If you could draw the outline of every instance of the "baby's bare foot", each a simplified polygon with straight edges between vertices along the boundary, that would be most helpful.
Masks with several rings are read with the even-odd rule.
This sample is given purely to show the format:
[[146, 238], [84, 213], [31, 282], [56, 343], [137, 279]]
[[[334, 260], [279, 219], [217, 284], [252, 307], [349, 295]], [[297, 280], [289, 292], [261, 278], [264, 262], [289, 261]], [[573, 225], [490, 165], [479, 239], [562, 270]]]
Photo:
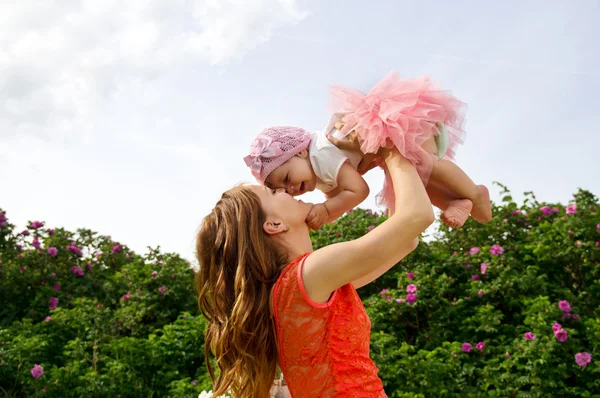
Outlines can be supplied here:
[[478, 194], [477, 198], [473, 203], [473, 208], [471, 214], [474, 220], [480, 223], [486, 223], [492, 220], [492, 213], [490, 201], [489, 192], [487, 188], [483, 185], [478, 185], [477, 188]]
[[473, 204], [470, 200], [466, 199], [458, 199], [450, 202], [447, 209], [441, 214], [441, 219], [443, 223], [449, 227], [454, 228], [458, 228], [463, 226], [472, 210]]

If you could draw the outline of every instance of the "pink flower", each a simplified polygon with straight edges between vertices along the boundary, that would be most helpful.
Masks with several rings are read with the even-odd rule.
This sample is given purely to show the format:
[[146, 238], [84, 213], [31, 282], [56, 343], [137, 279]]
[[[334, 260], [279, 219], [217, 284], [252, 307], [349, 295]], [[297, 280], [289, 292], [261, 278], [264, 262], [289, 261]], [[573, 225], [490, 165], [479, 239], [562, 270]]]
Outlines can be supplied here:
[[61, 285], [59, 284], [54, 284], [53, 287], [54, 290], [59, 291], [61, 290]]
[[521, 210], [516, 210], [511, 213], [514, 217], [514, 215], [518, 215], [521, 214]]
[[500, 245], [496, 244], [490, 248], [490, 253], [493, 255], [500, 255], [504, 253], [504, 250]]
[[600, 230], [600, 223], [598, 223], [596, 227], [599, 232]]
[[417, 287], [413, 284], [409, 284], [406, 288], [406, 292], [409, 293], [416, 293], [417, 291]]
[[57, 248], [53, 247], [49, 247], [51, 248], [48, 248], [47, 253], [52, 257], [56, 257], [58, 253], [58, 252]]
[[563, 315], [563, 319], [567, 319], [571, 318], [571, 314], [567, 312], [566, 311]]
[[21, 251], [22, 249], [22, 245], [20, 244], [16, 244], [16, 247], [18, 251]]
[[153, 271], [151, 274], [152, 277], [155, 278], [156, 278], [158, 274], [157, 271]]
[[6, 216], [4, 212], [0, 212], [0, 222], [5, 222], [7, 220]]
[[553, 210], [548, 206], [542, 206], [544, 207], [540, 208], [541, 212], [546, 216], [553, 214]]
[[44, 223], [39, 221], [34, 221], [27, 227], [29, 228], [37, 230], [38, 229], [42, 227], [43, 227]]
[[412, 272], [408, 272], [407, 275], [407, 276], [409, 279], [413, 279], [414, 278], [414, 274]]
[[552, 210], [553, 213], [558, 213], [559, 211], [558, 207], [553, 207]]
[[45, 322], [49, 322], [51, 320], [51, 316], [47, 316], [44, 320]]
[[468, 353], [472, 352], [472, 344], [466, 342], [462, 344], [461, 348], [463, 352]]
[[474, 281], [478, 281], [480, 280], [480, 276], [478, 275], [472, 275], [472, 280]]
[[571, 204], [567, 206], [565, 212], [566, 210], [566, 214], [571, 215], [571, 214], [575, 214], [577, 210], [577, 205], [575, 204]]
[[53, 298], [50, 298], [50, 304], [48, 308], [51, 310], [53, 310], [57, 308], [58, 307], [59, 299], [55, 297], [51, 297]]
[[371, 225], [369, 226], [368, 227], [369, 231], [372, 231], [375, 227]]
[[584, 367], [589, 363], [591, 362], [591, 358], [592, 358], [591, 354], [584, 352], [580, 352], [575, 355], [575, 360], [578, 365], [582, 367]]
[[30, 232], [28, 230], [25, 230], [20, 233], [24, 236], [26, 236], [30, 235]]
[[76, 242], [73, 242], [65, 248], [69, 249], [68, 250], [78, 255], [82, 255], [82, 250], [76, 246]]
[[90, 271], [92, 270], [92, 264], [91, 262], [87, 262], [87, 270]]
[[480, 267], [481, 269], [481, 274], [484, 274], [485, 275], [487, 271], [487, 269], [489, 265], [486, 263], [482, 263]]
[[84, 276], [84, 272], [81, 268], [76, 266], [72, 266], [71, 268], [70, 266], [71, 271], [77, 276], [80, 277]]
[[37, 379], [43, 376], [43, 367], [38, 364], [35, 364], [33, 368], [30, 370], [31, 376]]
[[34, 238], [32, 242], [32, 246], [37, 249], [38, 248], [42, 245], [41, 244], [39, 241], [38, 237], [34, 237]]
[[563, 312], [570, 313], [571, 311], [571, 307], [567, 300], [561, 300], [563, 301], [559, 301], [558, 306]]
[[123, 295], [120, 299], [121, 301], [125, 301], [129, 300], [131, 296], [131, 292], [128, 291], [128, 292]]
[[342, 236], [338, 233], [334, 234], [335, 237], [339, 237]]
[[552, 330], [555, 332], [561, 329], [562, 327], [562, 325], [558, 323], [556, 323], [552, 326]]
[[476, 349], [480, 350], [481, 351], [485, 348], [485, 344], [484, 342], [480, 342], [476, 345]]
[[390, 290], [388, 289], [382, 289], [380, 292], [380, 296], [386, 295], [385, 294], [390, 292]]
[[164, 295], [164, 294], [167, 290], [167, 287], [164, 285], [158, 289], [159, 294]]
[[197, 380], [193, 380], [191, 383], [192, 385], [197, 386], [198, 385], [198, 381]]
[[53, 236], [55, 232], [55, 230], [53, 229], [49, 229], [48, 231], [48, 235], [51, 236]]
[[172, 279], [175, 279], [175, 274], [172, 274], [170, 275]]
[[400, 304], [402, 304], [406, 303], [406, 300], [404, 299], [398, 298], [400, 299], [396, 299], [396, 302]]
[[122, 249], [122, 245], [118, 244], [112, 247], [112, 254], [120, 253]]
[[578, 314], [572, 314], [572, 319], [574, 320], [578, 320], [580, 318]]
[[505, 356], [506, 358], [510, 358], [511, 356], [509, 352], [506, 352]]
[[366, 210], [365, 213], [365, 215], [372, 215], [372, 211], [370, 210]]
[[479, 298], [482, 298], [484, 294], [483, 290], [479, 290], [478, 295]]
[[531, 341], [536, 339], [536, 337], [532, 332], [528, 332], [524, 334], [524, 338]]
[[406, 300], [407, 300], [410, 305], [411, 303], [411, 305], [415, 303], [417, 298], [416, 294], [411, 294], [413, 293], [406, 295]]
[[566, 342], [568, 339], [568, 335], [567, 331], [561, 328], [561, 329], [554, 331], [554, 334], [557, 340], [561, 342]]
[[393, 296], [386, 296], [386, 301], [390, 302], [390, 300], [391, 302], [393, 298], [391, 297]]
[[19, 269], [21, 273], [25, 271], [26, 269], [26, 267], [24, 266], [19, 266]]
[[472, 255], [476, 254], [480, 252], [480, 249], [477, 247], [472, 247], [469, 252]]

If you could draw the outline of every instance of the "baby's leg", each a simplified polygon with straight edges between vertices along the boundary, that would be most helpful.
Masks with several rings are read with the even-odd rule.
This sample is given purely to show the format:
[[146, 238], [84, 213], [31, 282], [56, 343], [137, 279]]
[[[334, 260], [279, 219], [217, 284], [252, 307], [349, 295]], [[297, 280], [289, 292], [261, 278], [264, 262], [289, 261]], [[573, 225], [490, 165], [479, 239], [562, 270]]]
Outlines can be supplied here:
[[473, 208], [471, 212], [472, 217], [477, 221], [481, 223], [489, 222], [492, 216], [489, 193], [486, 187], [482, 185], [476, 185], [460, 167], [451, 161], [445, 160], [438, 160], [437, 155], [434, 149], [436, 145], [433, 138], [423, 145], [423, 148], [432, 155], [433, 165], [430, 177], [431, 183], [442, 186], [459, 198], [469, 199], [473, 203]]
[[442, 210], [441, 219], [443, 223], [452, 228], [458, 228], [464, 225], [472, 209], [472, 202], [467, 199], [460, 199], [453, 195], [444, 188], [431, 182], [427, 185], [426, 190], [431, 201], [434, 206]]

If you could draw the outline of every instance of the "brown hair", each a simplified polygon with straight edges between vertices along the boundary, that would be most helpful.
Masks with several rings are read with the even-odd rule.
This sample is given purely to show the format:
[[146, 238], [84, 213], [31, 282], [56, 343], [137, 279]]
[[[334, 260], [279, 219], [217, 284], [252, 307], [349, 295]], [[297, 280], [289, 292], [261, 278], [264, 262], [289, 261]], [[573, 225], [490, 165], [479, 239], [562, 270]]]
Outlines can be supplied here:
[[[268, 235], [262, 230], [266, 217], [259, 198], [249, 187], [240, 186], [225, 192], [212, 211], [204, 220], [196, 239], [197, 258], [200, 267], [195, 277], [195, 287], [198, 294], [198, 306], [208, 322], [205, 338], [205, 353], [206, 365], [213, 381], [213, 397], [224, 394], [230, 389], [235, 398], [268, 397], [275, 377], [277, 362], [276, 336], [271, 317], [269, 292], [288, 261], [287, 253]], [[210, 360], [210, 353], [215, 357], [219, 372], [216, 378]]]

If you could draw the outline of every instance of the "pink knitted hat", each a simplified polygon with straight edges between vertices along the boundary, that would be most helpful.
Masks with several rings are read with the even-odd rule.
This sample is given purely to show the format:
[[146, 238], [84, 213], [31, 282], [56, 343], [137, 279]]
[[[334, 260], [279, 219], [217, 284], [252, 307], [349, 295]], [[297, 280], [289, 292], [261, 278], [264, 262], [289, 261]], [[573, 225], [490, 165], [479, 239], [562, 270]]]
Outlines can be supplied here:
[[272, 171], [308, 147], [312, 138], [311, 134], [305, 130], [297, 127], [287, 126], [268, 127], [260, 132], [250, 146], [250, 154], [244, 158], [246, 165], [250, 168], [253, 175], [260, 184], [264, 184], [266, 179]]

